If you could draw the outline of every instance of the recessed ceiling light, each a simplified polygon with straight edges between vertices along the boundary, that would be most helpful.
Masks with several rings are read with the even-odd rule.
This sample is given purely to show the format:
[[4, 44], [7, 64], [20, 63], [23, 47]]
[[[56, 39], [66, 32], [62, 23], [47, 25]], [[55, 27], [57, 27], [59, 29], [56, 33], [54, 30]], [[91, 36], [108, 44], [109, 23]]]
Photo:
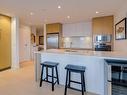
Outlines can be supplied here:
[[32, 12], [30, 12], [30, 15], [34, 15], [34, 13]]
[[96, 11], [96, 15], [97, 14], [100, 12]]
[[58, 8], [59, 9], [62, 7], [59, 5]]
[[70, 16], [67, 16], [68, 19], [70, 19]]

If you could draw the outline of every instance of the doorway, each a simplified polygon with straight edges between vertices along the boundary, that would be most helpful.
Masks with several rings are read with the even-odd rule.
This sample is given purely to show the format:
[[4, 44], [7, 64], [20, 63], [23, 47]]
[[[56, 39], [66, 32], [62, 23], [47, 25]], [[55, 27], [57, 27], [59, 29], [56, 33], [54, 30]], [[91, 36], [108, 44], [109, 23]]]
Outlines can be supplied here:
[[19, 59], [20, 63], [24, 62], [25, 61], [30, 61], [31, 60], [30, 55], [30, 40], [31, 28], [28, 26], [26, 26], [22, 25], [21, 27], [20, 25], [19, 39]]

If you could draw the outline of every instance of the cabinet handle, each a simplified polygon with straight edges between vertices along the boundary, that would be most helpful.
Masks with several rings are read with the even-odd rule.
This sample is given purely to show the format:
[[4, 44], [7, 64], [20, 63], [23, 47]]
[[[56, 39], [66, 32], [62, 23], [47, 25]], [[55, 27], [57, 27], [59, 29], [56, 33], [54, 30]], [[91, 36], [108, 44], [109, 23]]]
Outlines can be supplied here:
[[113, 82], [111, 80], [107, 80], [109, 82]]

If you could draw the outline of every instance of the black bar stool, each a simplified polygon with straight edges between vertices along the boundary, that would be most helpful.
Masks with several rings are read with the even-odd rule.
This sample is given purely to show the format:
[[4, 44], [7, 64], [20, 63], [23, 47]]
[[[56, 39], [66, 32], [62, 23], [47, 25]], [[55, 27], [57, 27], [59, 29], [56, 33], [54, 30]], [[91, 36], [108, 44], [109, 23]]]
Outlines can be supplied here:
[[[85, 67], [83, 66], [72, 65], [68, 64], [65, 68], [67, 70], [66, 77], [65, 90], [64, 95], [68, 94], [67, 93], [67, 88], [74, 89], [72, 90], [82, 91], [82, 95], [84, 95], [84, 91], [86, 91], [85, 84], [85, 80], [84, 75], [85, 71]], [[81, 82], [79, 82], [71, 80], [71, 72], [80, 73], [81, 75]], [[74, 83], [81, 84], [82, 90], [81, 90], [71, 87], [71, 84], [69, 83]]]
[[[41, 63], [42, 67], [41, 75], [40, 84], [40, 88], [42, 85], [42, 81], [45, 81], [49, 83], [52, 83], [52, 91], [54, 91], [54, 86], [57, 82], [59, 84], [58, 70], [57, 67], [59, 63], [51, 62], [46, 61], [46, 62]], [[44, 67], [46, 67], [46, 78], [43, 79]], [[52, 70], [52, 75], [49, 75], [48, 72], [48, 68], [51, 68]], [[56, 78], [54, 75], [54, 68], [56, 71]], [[52, 79], [52, 81], [48, 81], [50, 80], [47, 78], [51, 77]], [[54, 83], [54, 79], [55, 77], [56, 81]]]

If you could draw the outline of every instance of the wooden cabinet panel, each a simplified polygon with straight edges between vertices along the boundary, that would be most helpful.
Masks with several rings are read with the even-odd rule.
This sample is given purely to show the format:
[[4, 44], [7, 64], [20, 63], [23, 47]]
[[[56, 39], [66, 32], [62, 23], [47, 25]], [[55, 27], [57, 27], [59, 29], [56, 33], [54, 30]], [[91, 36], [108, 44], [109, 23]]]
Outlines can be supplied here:
[[10, 67], [11, 65], [11, 18], [3, 15], [0, 15], [0, 69], [4, 69]]
[[94, 19], [93, 20], [93, 24], [92, 22], [93, 30], [93, 34], [102, 34], [103, 32], [103, 27], [102, 29], [103, 25], [103, 22], [101, 18], [96, 18]]
[[58, 33], [62, 31], [62, 24], [58, 23], [54, 23], [52, 24], [47, 24], [46, 27], [46, 32], [49, 33]]
[[114, 20], [113, 22], [113, 16], [104, 16], [106, 17], [101, 17], [93, 18], [92, 23], [93, 29], [92, 27], [93, 31], [93, 34], [112, 34], [113, 32], [113, 24]]
[[112, 34], [113, 32], [113, 23], [114, 25], [113, 21], [114, 23], [113, 16], [109, 16], [102, 19], [104, 19], [104, 24], [103, 22], [104, 26], [103, 24], [104, 28], [103, 34]]

